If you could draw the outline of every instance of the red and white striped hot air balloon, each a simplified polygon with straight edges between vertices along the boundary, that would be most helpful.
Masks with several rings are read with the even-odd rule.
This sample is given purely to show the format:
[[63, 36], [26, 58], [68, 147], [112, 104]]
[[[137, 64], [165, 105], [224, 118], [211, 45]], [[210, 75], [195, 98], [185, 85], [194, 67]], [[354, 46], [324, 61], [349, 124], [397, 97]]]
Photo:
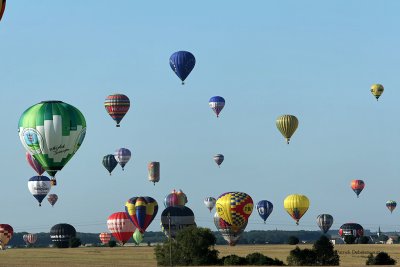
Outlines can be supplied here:
[[109, 216], [108, 220], [107, 221], [107, 225], [108, 229], [114, 237], [117, 240], [124, 245], [132, 236], [136, 229], [136, 228], [125, 212], [116, 212]]
[[99, 237], [102, 243], [103, 244], [107, 244], [111, 239], [111, 234], [106, 232], [103, 232], [99, 234]]
[[33, 234], [31, 233], [26, 235], [26, 240], [27, 244], [31, 244], [32, 245], [36, 243], [37, 239], [37, 234]]

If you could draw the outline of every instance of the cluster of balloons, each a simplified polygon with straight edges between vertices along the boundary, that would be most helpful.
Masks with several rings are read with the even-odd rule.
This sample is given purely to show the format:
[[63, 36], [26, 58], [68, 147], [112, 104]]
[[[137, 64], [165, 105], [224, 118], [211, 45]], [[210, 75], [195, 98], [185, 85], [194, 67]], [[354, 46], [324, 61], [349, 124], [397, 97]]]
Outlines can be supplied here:
[[120, 148], [116, 150], [114, 154], [109, 154], [104, 156], [103, 159], [102, 163], [109, 173], [111, 175], [112, 172], [118, 164], [122, 167], [122, 171], [124, 168], [128, 161], [130, 160], [131, 156], [131, 152], [129, 149], [125, 148]]

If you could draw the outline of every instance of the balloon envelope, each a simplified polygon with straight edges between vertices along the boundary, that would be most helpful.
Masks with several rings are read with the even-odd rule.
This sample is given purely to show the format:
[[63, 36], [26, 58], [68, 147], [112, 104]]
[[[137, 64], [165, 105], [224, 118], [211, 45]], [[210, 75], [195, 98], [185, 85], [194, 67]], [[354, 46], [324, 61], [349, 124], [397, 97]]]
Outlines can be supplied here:
[[309, 207], [310, 203], [308, 198], [304, 195], [297, 194], [293, 194], [288, 196], [287, 196], [284, 201], [284, 207], [285, 209], [291, 217], [295, 220], [297, 225], [299, 224], [299, 221], [304, 214], [305, 214]]
[[130, 160], [131, 156], [131, 152], [129, 149], [125, 148], [119, 148], [121, 149], [117, 149], [114, 155], [114, 156], [116, 160], [120, 165], [122, 168], [123, 171], [127, 162]]
[[253, 209], [253, 201], [251, 197], [247, 194], [242, 192], [228, 192], [223, 194], [217, 199], [216, 206], [216, 210], [220, 218], [222, 218], [226, 222], [231, 225], [234, 230], [241, 229], [247, 222], [248, 218], [251, 214]]
[[216, 203], [216, 199], [213, 197], [207, 197], [206, 199], [205, 197], [204, 203], [211, 213], [211, 210], [215, 207]]
[[141, 197], [134, 197], [128, 200], [125, 204], [125, 210], [129, 218], [133, 223], [138, 230], [143, 234], [147, 228], [153, 220], [157, 214], [158, 210], [158, 204], [154, 198], [146, 196]]
[[163, 211], [161, 215], [161, 221], [162, 229], [166, 236], [170, 238], [175, 238], [178, 231], [186, 227], [197, 225], [195, 223], [195, 219], [193, 211], [189, 208], [185, 206], [170, 206]]
[[27, 234], [26, 239], [26, 241], [27, 243], [32, 245], [36, 243], [37, 239], [37, 234], [35, 234], [29, 233], [31, 234]]
[[384, 89], [383, 85], [379, 84], [373, 84], [370, 89], [371, 93], [372, 93], [378, 101], [379, 97], [383, 94]]
[[296, 130], [298, 126], [298, 119], [293, 115], [281, 115], [283, 116], [279, 116], [276, 121], [276, 125], [278, 129], [286, 139], [288, 145], [290, 141], [290, 139]]
[[11, 239], [13, 235], [13, 229], [11, 225], [7, 224], [0, 224], [0, 249], [3, 250], [5, 249], [8, 243]]
[[173, 53], [170, 57], [169, 63], [171, 68], [175, 73], [181, 80], [183, 85], [185, 80], [194, 68], [196, 62], [195, 58], [193, 54], [187, 51], [180, 51]]
[[112, 172], [118, 164], [117, 160], [116, 160], [114, 155], [113, 154], [109, 154], [105, 156], [104, 155], [102, 163], [105, 168], [106, 168], [110, 175], [111, 175]]
[[6, 0], [0, 0], [0, 22], [2, 18], [4, 13], [6, 4]]
[[352, 180], [351, 185], [352, 190], [356, 193], [358, 199], [359, 195], [364, 188], [365, 186], [365, 184], [363, 180]]
[[128, 111], [130, 107], [130, 102], [129, 98], [125, 95], [121, 94], [112, 94], [114, 95], [109, 95], [105, 100], [104, 105], [106, 110], [111, 117], [116, 123], [116, 127], [120, 127], [120, 123], [121, 121]]
[[221, 112], [225, 105], [225, 99], [223, 97], [219, 96], [215, 96], [210, 98], [209, 103], [210, 108], [213, 110], [217, 117], [219, 117], [220, 112]]
[[58, 200], [58, 196], [55, 194], [49, 194], [47, 198], [48, 201], [53, 207], [54, 205], [57, 201]]
[[316, 220], [317, 222], [317, 224], [323, 233], [327, 233], [328, 231], [332, 225], [334, 221], [332, 215], [328, 214], [322, 214], [318, 215]]
[[357, 238], [363, 236], [364, 234], [364, 230], [362, 226], [360, 224], [356, 223], [346, 223], [342, 225], [339, 230], [339, 234], [341, 237], [348, 236], [353, 236]]
[[392, 200], [388, 200], [386, 203], [386, 207], [388, 208], [391, 213], [392, 213], [394, 209], [395, 209], [397, 205], [396, 201]]
[[74, 227], [72, 225], [63, 223], [62, 224], [58, 224], [53, 226], [50, 231], [50, 237], [55, 246], [59, 248], [67, 248], [69, 247], [69, 243], [71, 238], [76, 236], [76, 231]]
[[166, 196], [164, 200], [164, 205], [166, 208], [172, 206], [183, 206], [188, 202], [186, 194], [181, 190], [177, 191], [174, 189], [171, 193]]
[[143, 234], [137, 229], [136, 229], [132, 236], [135, 243], [138, 245], [143, 241]]
[[43, 168], [37, 160], [28, 152], [26, 152], [26, 158], [28, 163], [35, 171], [39, 176], [43, 174], [45, 170]]
[[262, 200], [257, 203], [256, 208], [260, 216], [264, 221], [264, 223], [272, 212], [273, 210], [273, 205], [270, 201], [264, 200]]
[[45, 176], [35, 176], [31, 178], [30, 178], [28, 182], [28, 188], [32, 195], [36, 198], [39, 203], [40, 207], [43, 200], [47, 195], [50, 191], [51, 187], [51, 183], [49, 178]]
[[154, 186], [156, 182], [159, 182], [160, 178], [160, 163], [158, 162], [150, 162], [148, 165], [148, 180], [154, 184]]
[[214, 160], [218, 166], [220, 166], [224, 160], [224, 155], [220, 154], [216, 154], [213, 159], [214, 159]]
[[231, 225], [226, 222], [221, 218], [219, 216], [217, 211], [214, 216], [214, 223], [217, 229], [221, 234], [223, 238], [227, 241], [230, 246], [235, 246], [238, 241], [239, 241], [240, 237], [247, 225], [247, 221], [239, 228], [235, 228]]
[[108, 243], [111, 239], [111, 234], [106, 232], [103, 232], [99, 234], [99, 238], [103, 245], [104, 244], [108, 244]]
[[116, 212], [109, 216], [107, 221], [107, 225], [108, 229], [117, 241], [118, 241], [124, 245], [132, 236], [136, 228], [130, 219], [126, 212]]

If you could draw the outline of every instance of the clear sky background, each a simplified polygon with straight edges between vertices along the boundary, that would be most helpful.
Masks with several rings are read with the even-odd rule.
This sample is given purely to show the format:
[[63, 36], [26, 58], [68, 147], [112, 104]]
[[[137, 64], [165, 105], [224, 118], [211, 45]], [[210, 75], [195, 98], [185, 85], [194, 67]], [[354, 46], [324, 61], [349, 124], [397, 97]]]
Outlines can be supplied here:
[[[2, 203], [0, 214], [1, 223], [10, 223], [16, 231], [41, 232], [60, 222], [70, 223], [80, 232], [106, 232], [106, 218], [114, 212], [123, 211], [125, 201], [131, 197], [145, 195], [154, 197], [159, 203], [159, 213], [148, 230], [158, 232], [164, 197], [173, 189], [181, 189], [189, 196], [187, 206], [194, 211], [197, 224], [215, 230], [211, 215], [203, 203], [206, 196], [216, 196], [228, 191], [244, 191], [256, 202], [265, 198], [274, 204], [274, 209], [265, 226], [255, 210], [251, 216], [247, 230], [318, 230], [315, 220], [318, 214], [329, 213], [335, 218], [333, 230], [348, 222], [356, 222], [375, 232], [380, 225], [383, 231], [399, 230], [400, 208], [391, 214], [384, 205], [389, 198], [400, 202], [399, 125], [400, 73], [399, 1], [213, 1], [122, 1], [88, 0], [84, 1], [22, 0], [7, 2], [6, 11], [0, 25], [0, 90], [2, 97], [2, 153], [0, 154]], [[18, 137], [17, 124], [22, 111], [43, 100], [61, 100], [75, 106], [83, 112], [87, 122], [87, 135], [80, 149], [57, 177], [58, 185], [50, 191], [59, 195], [59, 200], [53, 209], [45, 199], [41, 208], [27, 189], [27, 180], [35, 174], [25, 161], [25, 151]], [[168, 65], [171, 53], [186, 49], [195, 55], [197, 64], [183, 87]], [[131, 108], [118, 129], [102, 105], [106, 96], [117, 92], [127, 94], [131, 100]], [[306, 194], [311, 201], [310, 208], [297, 226], [283, 208], [283, 198], [292, 193]], [[133, 157], [123, 172], [118, 166], [111, 177], [101, 163], [103, 156], [121, 147], [130, 148]], [[288, 146], [275, 125], [275, 119], [282, 114], [293, 114], [299, 118], [299, 127]], [[147, 179], [147, 164], [151, 161], [161, 161], [161, 181], [154, 186]], [[208, 105], [208, 99], [215, 95], [224, 96], [226, 105], [218, 120]], [[358, 200], [350, 187], [351, 179], [363, 179], [367, 185]], [[378, 103], [368, 90], [373, 83], [383, 83], [385, 91]], [[220, 170], [212, 159], [217, 152], [226, 155]]]

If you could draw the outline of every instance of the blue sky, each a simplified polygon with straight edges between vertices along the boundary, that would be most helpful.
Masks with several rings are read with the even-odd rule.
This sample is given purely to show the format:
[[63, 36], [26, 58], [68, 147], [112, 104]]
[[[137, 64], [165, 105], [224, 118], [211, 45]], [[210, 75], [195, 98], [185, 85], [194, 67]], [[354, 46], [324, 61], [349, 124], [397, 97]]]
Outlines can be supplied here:
[[[211, 215], [202, 202], [206, 196], [216, 196], [228, 191], [242, 191], [250, 194], [255, 202], [265, 198], [274, 204], [274, 209], [265, 226], [254, 210], [247, 229], [317, 230], [315, 219], [319, 213], [333, 214], [336, 229], [345, 222], [356, 222], [373, 231], [380, 225], [383, 231], [398, 230], [399, 210], [389, 213], [384, 204], [389, 199], [400, 201], [398, 192], [400, 170], [398, 159], [400, 126], [397, 122], [399, 110], [400, 39], [398, 33], [400, 3], [395, 1], [378, 2], [374, 1], [253, 1], [249, 4], [237, 1], [145, 1], [106, 1], [98, 0], [76, 1], [8, 1], [0, 27], [0, 89], [3, 98], [0, 116], [2, 123], [3, 152], [0, 156], [3, 201], [1, 223], [9, 223], [18, 231], [38, 232], [47, 231], [56, 223], [65, 222], [73, 224], [79, 232], [98, 232], [106, 230], [106, 219], [112, 212], [123, 211], [125, 201], [133, 196], [146, 195], [154, 197], [160, 205], [159, 214], [148, 230], [158, 231], [163, 197], [173, 189], [181, 189], [189, 196], [188, 206], [194, 211], [197, 224], [215, 230]], [[34, 173], [27, 164], [17, 131], [18, 119], [25, 109], [38, 102], [52, 99], [62, 100], [79, 108], [86, 118], [88, 127], [85, 141], [75, 156], [57, 176], [59, 185], [51, 190], [59, 196], [59, 201], [53, 208], [45, 203], [40, 209], [28, 190], [27, 181]], [[169, 55], [178, 50], [191, 51], [196, 57], [196, 66], [183, 87], [169, 67]], [[106, 96], [118, 92], [128, 95], [131, 100], [131, 109], [117, 129], [102, 104]], [[312, 204], [298, 227], [283, 209], [283, 199], [292, 192], [308, 195]], [[133, 157], [124, 170], [116, 169], [111, 178], [101, 164], [102, 157], [120, 147], [130, 148]], [[288, 147], [275, 126], [275, 119], [282, 114], [294, 114], [300, 119], [299, 127]], [[147, 179], [147, 163], [151, 161], [161, 161], [161, 180], [155, 187]], [[222, 95], [227, 102], [218, 120], [208, 106], [208, 99], [215, 95]], [[358, 200], [349, 185], [352, 179], [364, 179], [366, 187]], [[368, 90], [373, 83], [383, 83], [385, 91], [378, 103]], [[225, 161], [219, 170], [212, 158], [217, 153], [225, 154]]]

